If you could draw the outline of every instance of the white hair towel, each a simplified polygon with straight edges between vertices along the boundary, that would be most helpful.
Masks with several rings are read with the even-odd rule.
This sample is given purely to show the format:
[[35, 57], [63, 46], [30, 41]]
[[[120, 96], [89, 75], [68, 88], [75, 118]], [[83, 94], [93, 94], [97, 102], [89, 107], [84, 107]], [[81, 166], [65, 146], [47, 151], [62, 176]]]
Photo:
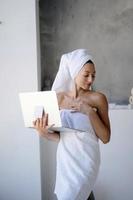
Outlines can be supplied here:
[[60, 63], [59, 69], [55, 78], [54, 82], [52, 86], [52, 90], [55, 90], [56, 92], [69, 91], [71, 90], [74, 84], [74, 79], [78, 74], [79, 72], [82, 68], [86, 62], [90, 60], [93, 61], [93, 59], [91, 55], [89, 54], [87, 49], [78, 49], [69, 53], [62, 55]]

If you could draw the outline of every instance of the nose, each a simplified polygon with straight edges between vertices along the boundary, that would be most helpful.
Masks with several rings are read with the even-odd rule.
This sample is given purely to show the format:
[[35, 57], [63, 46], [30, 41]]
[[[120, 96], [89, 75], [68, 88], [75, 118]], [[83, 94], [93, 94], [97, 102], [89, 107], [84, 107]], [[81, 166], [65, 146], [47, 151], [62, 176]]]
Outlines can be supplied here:
[[87, 82], [88, 80], [88, 82], [90, 85], [93, 81], [93, 77], [91, 76], [89, 76]]

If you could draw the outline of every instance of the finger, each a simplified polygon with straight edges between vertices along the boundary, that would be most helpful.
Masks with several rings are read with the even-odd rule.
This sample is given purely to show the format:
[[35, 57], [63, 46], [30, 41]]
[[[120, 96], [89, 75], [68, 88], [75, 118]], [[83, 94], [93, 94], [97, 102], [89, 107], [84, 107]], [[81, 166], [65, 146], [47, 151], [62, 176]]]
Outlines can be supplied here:
[[36, 121], [34, 121], [32, 122], [34, 127], [35, 127], [36, 123]]
[[71, 105], [71, 108], [74, 109], [76, 107], [73, 105]]
[[43, 118], [40, 118], [39, 121], [40, 121], [39, 126], [42, 127], [43, 127]]
[[78, 107], [79, 105], [79, 110], [81, 107], [84, 103], [83, 102], [79, 102]]
[[48, 126], [48, 114], [46, 112], [46, 126]]
[[40, 127], [39, 126], [40, 121], [39, 118], [36, 120], [36, 128]]
[[42, 117], [46, 116], [45, 115], [45, 112], [43, 108]]
[[46, 113], [43, 117], [43, 123], [45, 124], [46, 123], [47, 115]]
[[43, 128], [47, 127], [46, 126], [47, 120], [47, 114], [45, 114], [45, 116], [43, 118]]
[[69, 112], [75, 113], [73, 112], [78, 112], [78, 109], [76, 107], [70, 110], [72, 111]]

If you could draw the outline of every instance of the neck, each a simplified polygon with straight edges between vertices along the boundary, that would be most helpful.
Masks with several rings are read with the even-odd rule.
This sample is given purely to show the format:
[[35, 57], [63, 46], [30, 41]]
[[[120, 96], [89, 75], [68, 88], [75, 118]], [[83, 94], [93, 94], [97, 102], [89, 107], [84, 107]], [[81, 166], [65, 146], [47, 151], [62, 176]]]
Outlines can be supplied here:
[[79, 88], [75, 85], [72, 90], [71, 93], [72, 97], [75, 98], [76, 98], [82, 95], [83, 91], [84, 93], [83, 89]]

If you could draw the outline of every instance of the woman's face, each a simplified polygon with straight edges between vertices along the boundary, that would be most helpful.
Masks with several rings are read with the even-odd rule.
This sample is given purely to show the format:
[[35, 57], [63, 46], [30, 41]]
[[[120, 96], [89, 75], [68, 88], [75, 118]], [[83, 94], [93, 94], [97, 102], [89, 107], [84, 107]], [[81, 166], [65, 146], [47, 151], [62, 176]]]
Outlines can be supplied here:
[[88, 63], [84, 65], [78, 74], [75, 79], [75, 82], [78, 88], [81, 88], [85, 90], [88, 90], [93, 83], [95, 78], [95, 75], [96, 73], [94, 64], [90, 63]]

